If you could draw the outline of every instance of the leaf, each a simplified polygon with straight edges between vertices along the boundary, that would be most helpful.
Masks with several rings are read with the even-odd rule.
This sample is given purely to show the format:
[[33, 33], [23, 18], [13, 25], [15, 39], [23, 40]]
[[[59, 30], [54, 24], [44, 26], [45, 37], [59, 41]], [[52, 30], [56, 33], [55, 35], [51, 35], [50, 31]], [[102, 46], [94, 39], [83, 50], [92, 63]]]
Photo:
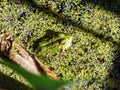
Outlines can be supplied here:
[[[6, 59], [8, 58], [1, 58], [0, 56], [0, 63], [5, 65], [9, 67], [14, 70], [20, 74], [27, 80], [31, 83], [36, 90], [56, 90], [65, 84], [69, 83], [66, 81], [55, 80], [50, 78], [46, 76], [41, 75], [37, 75], [27, 71], [24, 69], [20, 67], [14, 63], [7, 60]], [[4, 60], [1, 60], [2, 59]]]

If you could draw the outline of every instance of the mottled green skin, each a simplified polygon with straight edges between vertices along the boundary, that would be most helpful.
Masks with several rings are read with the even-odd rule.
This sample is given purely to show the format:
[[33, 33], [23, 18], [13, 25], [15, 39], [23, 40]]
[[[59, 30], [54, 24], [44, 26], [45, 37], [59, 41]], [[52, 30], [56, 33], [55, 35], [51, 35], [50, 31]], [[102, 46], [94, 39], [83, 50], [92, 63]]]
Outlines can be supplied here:
[[[119, 76], [120, 76], [119, 70], [120, 62], [118, 57], [120, 50], [120, 19], [119, 21], [120, 16], [119, 12], [114, 12], [119, 10], [120, 5], [119, 0], [110, 0], [111, 2], [108, 2], [109, 0], [33, 0], [38, 4], [30, 6], [30, 4], [25, 4], [25, 0], [21, 0], [23, 2], [19, 2], [19, 0], [3, 0], [0, 4], [0, 28], [3, 28], [9, 32], [18, 42], [20, 44], [31, 53], [36, 54], [40, 51], [39, 59], [52, 70], [58, 75], [58, 77], [64, 80], [72, 79], [76, 82], [69, 86], [68, 89], [75, 90], [104, 90], [108, 88], [107, 90], [111, 90], [118, 87], [120, 82]], [[57, 50], [55, 48], [56, 54], [52, 55], [52, 50], [47, 56], [45, 52], [46, 50], [42, 48], [44, 52], [41, 53], [40, 47], [32, 49], [36, 43], [40, 43], [43, 39], [39, 41], [39, 39], [45, 36], [47, 30], [58, 32], [67, 33], [74, 37], [72, 41], [72, 46], [68, 49], [61, 53], [58, 49], [61, 43], [54, 44]], [[119, 60], [115, 62], [118, 64], [114, 65], [115, 60]], [[2, 72], [6, 69], [0, 70]], [[21, 81], [20, 77], [18, 81]], [[111, 86], [111, 81], [113, 83]], [[12, 2], [16, 1], [16, 3]], [[16, 76], [12, 78], [16, 78]], [[53, 50], [55, 49], [50, 49]]]
[[37, 41], [38, 45], [37, 43], [37, 47], [35, 44], [35, 49], [34, 47], [35, 52], [38, 57], [41, 57], [41, 55], [45, 55], [44, 56], [57, 54], [58, 52], [62, 52], [69, 48], [71, 46], [72, 42], [72, 36], [68, 34], [60, 32], [56, 32], [55, 34], [51, 35], [48, 37], [44, 38], [40, 41]]

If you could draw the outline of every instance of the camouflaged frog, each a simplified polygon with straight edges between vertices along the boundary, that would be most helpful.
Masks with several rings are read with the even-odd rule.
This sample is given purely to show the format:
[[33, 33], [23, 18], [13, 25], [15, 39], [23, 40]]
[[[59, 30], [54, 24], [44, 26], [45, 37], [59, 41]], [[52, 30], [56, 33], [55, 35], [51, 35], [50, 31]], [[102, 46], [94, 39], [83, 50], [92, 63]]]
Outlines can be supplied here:
[[70, 35], [65, 33], [60, 32], [56, 32], [50, 31], [52, 32], [46, 33], [46, 35], [41, 38], [34, 43], [34, 48], [35, 52], [38, 57], [42, 55], [44, 56], [49, 55], [53, 55], [57, 53], [57, 52], [61, 52], [62, 50], [62, 52], [69, 48], [70, 47], [72, 43], [72, 38], [74, 38]]

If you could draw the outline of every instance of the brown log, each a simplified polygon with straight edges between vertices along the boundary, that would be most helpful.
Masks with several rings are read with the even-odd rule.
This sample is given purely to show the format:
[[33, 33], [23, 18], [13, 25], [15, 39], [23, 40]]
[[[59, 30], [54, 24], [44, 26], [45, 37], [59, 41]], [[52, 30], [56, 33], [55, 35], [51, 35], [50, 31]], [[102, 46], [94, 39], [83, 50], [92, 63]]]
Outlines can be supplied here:
[[41, 62], [40, 61], [36, 56], [31, 54], [27, 51], [20, 45], [13, 40], [11, 36], [10, 37], [8, 33], [4, 33], [0, 35], [0, 52], [4, 54], [8, 57], [14, 62], [18, 64], [25, 69], [33, 73], [38, 74], [42, 73], [49, 76], [50, 77], [55, 78], [53, 79], [57, 79], [56, 75], [46, 66]]

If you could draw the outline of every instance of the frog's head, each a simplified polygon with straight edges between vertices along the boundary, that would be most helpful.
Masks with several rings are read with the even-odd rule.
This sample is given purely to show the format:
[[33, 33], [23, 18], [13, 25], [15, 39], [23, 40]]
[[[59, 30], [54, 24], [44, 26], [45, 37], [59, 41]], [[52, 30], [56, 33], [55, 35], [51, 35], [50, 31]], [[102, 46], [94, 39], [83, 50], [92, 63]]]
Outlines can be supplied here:
[[64, 33], [59, 33], [59, 37], [61, 38], [60, 47], [59, 48], [63, 51], [67, 49], [72, 45], [72, 41], [73, 37], [71, 35]]

